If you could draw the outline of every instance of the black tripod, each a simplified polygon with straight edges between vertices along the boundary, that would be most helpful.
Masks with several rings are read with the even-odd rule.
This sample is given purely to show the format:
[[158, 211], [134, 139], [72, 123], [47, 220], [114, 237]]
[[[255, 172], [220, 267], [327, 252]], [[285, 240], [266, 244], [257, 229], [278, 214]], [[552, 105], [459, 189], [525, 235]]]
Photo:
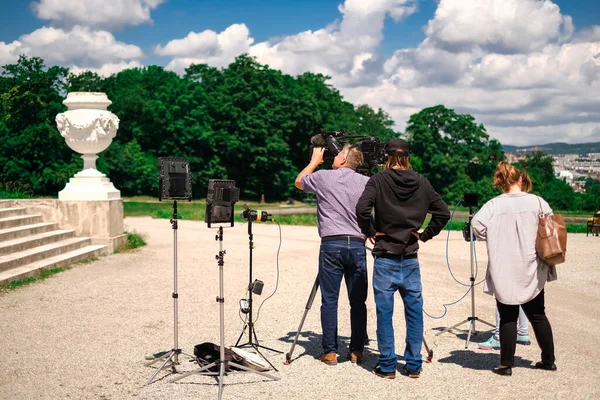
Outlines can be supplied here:
[[177, 232], [178, 226], [177, 201], [173, 201], [173, 215], [170, 221], [173, 231], [174, 239], [174, 289], [172, 294], [174, 306], [174, 344], [172, 350], [160, 356], [145, 365], [150, 366], [163, 360], [165, 360], [146, 383], [146, 386], [150, 384], [160, 371], [166, 368], [171, 368], [173, 373], [177, 372], [175, 366], [179, 364], [179, 355], [183, 354], [191, 358], [195, 358], [187, 353], [183, 353], [178, 344], [178, 294], [177, 289], [178, 285], [177, 274]]
[[[278, 371], [272, 363], [260, 352], [259, 348], [263, 348], [280, 354], [283, 352], [259, 344], [254, 325], [253, 316], [253, 286], [252, 273], [253, 269], [252, 265], [253, 259], [253, 250], [254, 246], [252, 228], [252, 220], [248, 218], [249, 253], [249, 282], [248, 289], [249, 295], [248, 302], [249, 306], [248, 321], [245, 325], [236, 343], [235, 347], [245, 347], [249, 346], [253, 347], [272, 368], [276, 371]], [[248, 328], [248, 342], [241, 345], [239, 344], [246, 330]]]
[[468, 332], [465, 344], [465, 348], [467, 348], [470, 341], [471, 335], [476, 335], [477, 331], [475, 325], [476, 321], [483, 323], [495, 328], [495, 325], [480, 319], [475, 314], [475, 260], [474, 262], [475, 255], [475, 242], [471, 222], [474, 214], [473, 207], [469, 206], [469, 217], [466, 229], [468, 236], [466, 234], [464, 238], [470, 242], [470, 258], [471, 274], [470, 278], [471, 306], [471, 316], [460, 322], [445, 329], [437, 334], [435, 335], [437, 336], [454, 329], [463, 324], [468, 323], [469, 325]]
[[[225, 359], [224, 330], [224, 282], [223, 275], [224, 257], [226, 252], [223, 248], [223, 227], [219, 227], [218, 233], [215, 238], [219, 243], [219, 252], [216, 257], [219, 268], [219, 296], [215, 299], [219, 303], [220, 325], [220, 352], [219, 359], [194, 371], [187, 372], [171, 381], [175, 382], [193, 374], [210, 375], [217, 375], [209, 370], [217, 365], [219, 369], [218, 377], [219, 383], [218, 399], [221, 400], [222, 394], [226, 363]], [[242, 371], [254, 373], [275, 380], [279, 380], [280, 378], [241, 365], [231, 361], [227, 362], [229, 367], [234, 367]]]
[[[285, 364], [288, 365], [290, 364], [294, 349], [300, 334], [302, 328], [309, 310], [311, 309], [314, 300], [316, 296], [317, 291], [319, 287], [319, 280], [317, 276], [314, 283], [312, 288], [307, 302], [305, 308], [301, 321], [290, 349], [288, 353], [286, 353], [286, 359]], [[423, 337], [423, 343], [426, 350], [427, 354], [426, 362], [431, 362], [433, 358], [433, 349], [431, 351]]]

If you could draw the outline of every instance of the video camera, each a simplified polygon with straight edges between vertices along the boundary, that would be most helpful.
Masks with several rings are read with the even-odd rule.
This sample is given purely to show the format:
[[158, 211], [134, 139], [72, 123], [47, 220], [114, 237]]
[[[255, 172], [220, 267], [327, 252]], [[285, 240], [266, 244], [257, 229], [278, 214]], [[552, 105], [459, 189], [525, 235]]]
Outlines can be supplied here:
[[325, 150], [323, 160], [330, 164], [333, 160], [340, 152], [346, 144], [351, 143], [362, 152], [364, 159], [364, 164], [356, 171], [367, 176], [371, 175], [373, 168], [384, 163], [386, 158], [385, 152], [384, 148], [385, 144], [380, 142], [380, 140], [372, 136], [356, 135], [348, 135], [343, 131], [328, 131], [317, 134], [311, 137], [311, 155], [314, 148], [323, 147]]

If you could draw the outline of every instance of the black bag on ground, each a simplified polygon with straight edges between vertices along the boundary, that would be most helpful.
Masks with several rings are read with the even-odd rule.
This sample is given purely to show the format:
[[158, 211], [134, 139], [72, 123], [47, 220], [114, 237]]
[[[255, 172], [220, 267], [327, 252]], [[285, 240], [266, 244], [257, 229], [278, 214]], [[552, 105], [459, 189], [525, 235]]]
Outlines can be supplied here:
[[[220, 359], [220, 346], [211, 342], [205, 342], [194, 346], [194, 354], [199, 365], [202, 367], [206, 366]], [[224, 355], [225, 371], [240, 370], [234, 366], [230, 367], [229, 363], [232, 362], [242, 365], [243, 359], [232, 351], [229, 347], [224, 347]], [[207, 370], [209, 371], [214, 372], [219, 372], [220, 365], [216, 364]]]

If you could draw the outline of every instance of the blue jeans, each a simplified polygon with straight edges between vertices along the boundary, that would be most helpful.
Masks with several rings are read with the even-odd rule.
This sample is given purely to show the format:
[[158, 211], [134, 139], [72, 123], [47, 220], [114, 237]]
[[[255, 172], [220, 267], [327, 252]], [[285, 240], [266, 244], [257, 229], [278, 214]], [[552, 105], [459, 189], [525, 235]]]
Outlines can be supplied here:
[[342, 277], [345, 277], [346, 284], [350, 305], [351, 333], [350, 350], [363, 351], [366, 332], [366, 307], [365, 303], [367, 294], [366, 251], [363, 243], [344, 240], [336, 240], [322, 243], [320, 248], [318, 277], [322, 298], [321, 312], [322, 338], [323, 353], [337, 353], [338, 307], [338, 301]]
[[377, 257], [374, 263], [373, 281], [374, 299], [376, 304], [377, 318], [377, 336], [379, 351], [379, 366], [383, 372], [391, 372], [396, 370], [397, 360], [395, 350], [393, 320], [394, 300], [395, 292], [399, 291], [404, 303], [404, 308], [406, 324], [406, 344], [404, 357], [408, 371], [416, 373], [421, 371], [422, 363], [421, 351], [423, 336], [423, 307], [422, 288], [420, 276], [420, 267], [417, 259], [407, 259], [407, 260]]

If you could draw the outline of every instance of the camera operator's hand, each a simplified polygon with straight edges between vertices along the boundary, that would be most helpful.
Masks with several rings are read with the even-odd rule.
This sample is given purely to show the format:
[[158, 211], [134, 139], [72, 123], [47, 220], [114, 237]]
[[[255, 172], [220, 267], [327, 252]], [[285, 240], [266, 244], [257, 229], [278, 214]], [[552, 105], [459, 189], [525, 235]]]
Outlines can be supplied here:
[[325, 147], [314, 147], [312, 155], [311, 160], [307, 166], [300, 172], [296, 178], [295, 182], [295, 186], [299, 189], [303, 190], [302, 179], [305, 176], [312, 174], [317, 167], [324, 162], [323, 157], [324, 157]]
[[316, 166], [322, 164], [324, 161], [324, 156], [325, 148], [323, 147], [317, 147], [313, 148], [313, 151], [310, 163]]

